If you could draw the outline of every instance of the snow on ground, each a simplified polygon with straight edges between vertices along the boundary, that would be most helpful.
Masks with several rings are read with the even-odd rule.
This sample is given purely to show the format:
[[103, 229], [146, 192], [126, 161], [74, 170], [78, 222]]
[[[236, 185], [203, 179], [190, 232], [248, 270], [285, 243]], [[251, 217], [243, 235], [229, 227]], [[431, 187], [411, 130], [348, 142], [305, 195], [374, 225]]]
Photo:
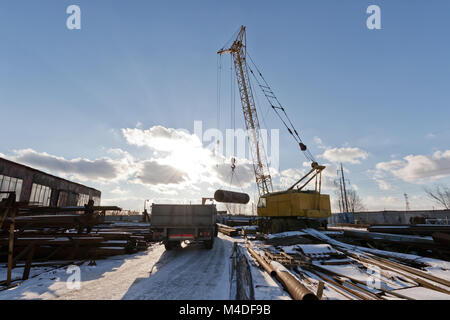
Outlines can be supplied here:
[[212, 250], [206, 250], [200, 245], [195, 244], [191, 245], [171, 251], [166, 251], [155, 266], [151, 274], [137, 278], [122, 299], [157, 299], [194, 300], [211, 299], [226, 300], [230, 298], [230, 273], [233, 242], [231, 238], [220, 235], [215, 240], [214, 246]]
[[160, 245], [154, 245], [148, 251], [139, 253], [132, 255], [111, 257], [107, 259], [96, 261], [97, 266], [89, 266], [87, 262], [80, 266], [80, 271], [81, 281], [79, 290], [69, 288], [66, 282], [73, 273], [67, 273], [68, 268], [62, 268], [44, 273], [37, 277], [27, 280], [17, 287], [4, 291], [0, 291], [0, 299], [76, 299], [85, 300], [108, 299], [121, 299], [137, 277], [148, 275], [151, 268], [159, 259], [164, 251], [164, 247]]
[[286, 232], [276, 233], [267, 235], [267, 239], [282, 238], [286, 237], [299, 236], [303, 236], [307, 234], [305, 232], [297, 231], [288, 231]]
[[[415, 255], [394, 252], [375, 249], [367, 248], [359, 246], [351, 245], [337, 241], [328, 237], [324, 234], [316, 230], [310, 229], [303, 230], [316, 238], [321, 239], [338, 248], [340, 248], [357, 253], [365, 252], [389, 257], [409, 260], [428, 265], [423, 271], [427, 272], [427, 273], [443, 279], [449, 279], [450, 275], [450, 262], [431, 258], [427, 258]], [[448, 290], [444, 285], [428, 280], [432, 284], [443, 289]], [[411, 294], [417, 294], [418, 290], [413, 290], [408, 293]], [[421, 299], [420, 295], [414, 298]], [[449, 299], [449, 295], [447, 295], [447, 299]]]
[[[244, 254], [249, 262], [253, 284], [254, 290], [254, 296], [255, 300], [292, 300], [288, 293], [284, 290], [280, 284], [269, 275], [263, 268], [259, 266], [257, 262], [248, 252], [244, 244], [240, 243], [243, 249], [241, 250]], [[258, 249], [252, 248], [256, 251]]]
[[329, 225], [328, 228], [328, 230], [350, 230], [363, 231], [367, 231], [367, 228], [365, 227], [356, 227], [358, 226], [353, 227], [345, 226], [341, 226]]
[[[182, 248], [166, 251], [162, 244], [154, 244], [146, 251], [130, 255], [117, 256], [97, 261], [95, 266], [89, 266], [87, 261], [80, 266], [80, 289], [70, 289], [66, 282], [74, 273], [67, 273], [67, 267], [56, 269], [37, 267], [31, 269], [31, 276], [38, 275], [25, 281], [18, 286], [7, 290], [0, 291], [0, 300], [25, 299], [113, 300], [124, 299], [187, 299], [222, 299], [226, 300], [234, 298], [234, 293], [230, 293], [230, 284], [231, 258], [234, 242], [239, 240], [221, 234], [215, 239], [213, 250], [207, 250], [200, 244], [183, 244]], [[273, 279], [263, 271], [254, 266], [251, 271], [254, 282], [256, 299], [289, 299], [289, 297]], [[13, 274], [13, 278], [20, 278], [24, 268], [15, 268]], [[6, 277], [6, 269], [2, 267], [0, 273]]]
[[[38, 275], [52, 270], [56, 268], [54, 267], [49, 266], [41, 267], [37, 266], [30, 269], [29, 279], [30, 278], [32, 278]], [[24, 268], [22, 265], [21, 267], [17, 267], [12, 270], [11, 277], [13, 282], [17, 280], [18, 280], [22, 279]], [[0, 266], [0, 280], [6, 280], [7, 276], [7, 266], [4, 264]], [[63, 265], [63, 263], [60, 264]]]
[[304, 231], [313, 236], [326, 242], [330, 244], [350, 251], [357, 252], [364, 252], [371, 253], [377, 255], [381, 255], [388, 256], [401, 259], [413, 260], [419, 263], [423, 263], [433, 268], [438, 268], [450, 272], [450, 262], [445, 261], [436, 259], [423, 257], [415, 255], [395, 252], [382, 250], [347, 244], [330, 238], [325, 234], [316, 230], [312, 229], [305, 229]]
[[[68, 268], [62, 268], [45, 272], [35, 278], [29, 279], [17, 287], [8, 290], [0, 291], [0, 299], [77, 299], [81, 300], [114, 299], [229, 299], [229, 282], [230, 260], [233, 241], [220, 236], [216, 239], [213, 250], [206, 250], [200, 245], [193, 244], [176, 250], [166, 251], [162, 244], [154, 244], [149, 250], [132, 255], [118, 256], [96, 261], [97, 266], [88, 266], [87, 262], [80, 266], [80, 274], [81, 278], [80, 289], [69, 289], [66, 282], [72, 274], [66, 272]], [[22, 269], [15, 269], [15, 276], [20, 277]], [[32, 267], [32, 272], [39, 271]]]
[[235, 228], [237, 230], [243, 230], [241, 229], [250, 230], [258, 230], [258, 226], [254, 225], [249, 225], [251, 226], [245, 225], [243, 226], [236, 226], [232, 227]]
[[404, 289], [398, 290], [396, 290], [396, 292], [405, 296], [410, 297], [417, 300], [449, 300], [449, 295], [433, 290], [421, 287], [413, 287]]

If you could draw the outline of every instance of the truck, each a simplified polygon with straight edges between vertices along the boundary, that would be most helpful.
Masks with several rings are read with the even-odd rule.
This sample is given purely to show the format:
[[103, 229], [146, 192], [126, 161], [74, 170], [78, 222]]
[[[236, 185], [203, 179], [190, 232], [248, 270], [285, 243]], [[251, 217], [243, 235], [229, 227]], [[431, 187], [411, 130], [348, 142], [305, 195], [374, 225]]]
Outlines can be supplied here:
[[216, 205], [212, 204], [193, 205], [171, 204], [152, 204], [150, 222], [150, 228], [153, 234], [153, 241], [162, 241], [167, 251], [180, 246], [183, 241], [188, 240], [191, 242], [196, 242], [203, 243], [206, 249], [213, 249], [214, 239], [217, 235], [218, 229], [216, 222], [217, 212]]

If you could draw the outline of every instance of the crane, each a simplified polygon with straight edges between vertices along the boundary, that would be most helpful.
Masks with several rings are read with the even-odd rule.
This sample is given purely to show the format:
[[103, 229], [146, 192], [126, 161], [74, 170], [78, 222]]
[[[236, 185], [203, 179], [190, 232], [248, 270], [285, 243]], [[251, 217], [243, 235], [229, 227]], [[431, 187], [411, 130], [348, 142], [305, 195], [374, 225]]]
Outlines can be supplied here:
[[[258, 191], [260, 196], [257, 208], [258, 216], [264, 217], [263, 230], [275, 232], [285, 231], [304, 227], [326, 225], [326, 218], [331, 215], [331, 208], [329, 195], [321, 194], [322, 172], [326, 167], [318, 164], [301, 139], [283, 107], [257, 67], [256, 68], [257, 76], [247, 63], [246, 27], [242, 25], [231, 46], [225, 46], [216, 53], [220, 55], [231, 54], [237, 81], [245, 124], [248, 134], [248, 139]], [[311, 168], [309, 172], [286, 190], [274, 192], [272, 179], [260, 133], [260, 126], [249, 74], [254, 76], [258, 84], [270, 105], [299, 145], [300, 150], [304, 152], [307, 159], [311, 161]], [[305, 191], [304, 189], [315, 177], [315, 191]], [[303, 181], [302, 186], [297, 186]]]
[[273, 191], [272, 179], [270, 173], [269, 168], [261, 140], [260, 133], [260, 126], [252, 90], [250, 82], [249, 73], [246, 60], [247, 53], [246, 48], [246, 35], [245, 28], [243, 25], [238, 34], [236, 39], [230, 47], [226, 49], [222, 49], [218, 51], [219, 56], [228, 52], [233, 56], [234, 67], [236, 74], [246, 129], [249, 134], [248, 138], [253, 165], [258, 191], [260, 195]]

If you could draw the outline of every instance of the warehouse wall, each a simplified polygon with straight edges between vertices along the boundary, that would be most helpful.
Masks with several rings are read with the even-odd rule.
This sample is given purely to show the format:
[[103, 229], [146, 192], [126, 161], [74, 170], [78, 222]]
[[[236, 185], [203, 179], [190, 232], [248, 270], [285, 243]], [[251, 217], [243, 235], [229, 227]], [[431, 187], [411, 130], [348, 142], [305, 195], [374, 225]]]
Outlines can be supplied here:
[[66, 206], [72, 206], [77, 205], [78, 195], [82, 194], [89, 195], [89, 199], [94, 199], [98, 201], [95, 205], [100, 205], [101, 191], [64, 179], [52, 175], [15, 162], [0, 158], [0, 175], [21, 179], [22, 181], [22, 185], [19, 198], [19, 201], [28, 202], [30, 198], [33, 183], [48, 187], [52, 189], [50, 200], [50, 206], [56, 206], [60, 192], [66, 192], [68, 196]]

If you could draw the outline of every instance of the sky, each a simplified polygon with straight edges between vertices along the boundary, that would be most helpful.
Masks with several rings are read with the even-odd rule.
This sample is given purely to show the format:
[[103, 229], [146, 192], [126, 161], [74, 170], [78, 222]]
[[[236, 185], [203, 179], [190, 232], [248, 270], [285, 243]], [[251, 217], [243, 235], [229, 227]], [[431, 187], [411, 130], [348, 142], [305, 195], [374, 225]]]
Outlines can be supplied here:
[[[194, 132], [194, 121], [201, 121], [202, 130], [245, 128], [238, 95], [232, 90], [235, 85], [229, 56], [218, 57], [217, 52], [243, 24], [247, 27], [247, 50], [281, 102], [316, 160], [327, 166], [324, 176], [324, 192], [331, 194], [333, 205], [336, 199], [334, 182], [339, 164], [343, 164], [349, 187], [357, 191], [367, 210], [405, 209], [404, 193], [408, 195], [411, 209], [439, 209], [438, 205], [426, 199], [424, 188], [440, 184], [450, 186], [450, 107], [450, 44], [448, 40], [450, 3], [444, 0], [386, 1], [377, 0], [227, 1], [198, 0], [180, 1], [45, 0], [41, 1], [5, 0], [0, 3], [0, 110], [2, 115], [0, 156], [94, 187], [102, 191], [102, 204], [113, 204], [142, 211], [144, 202], [198, 203], [202, 197], [211, 197], [216, 189], [225, 188], [249, 193], [253, 199], [257, 199], [250, 156], [238, 157], [236, 172], [231, 182], [230, 157], [214, 155], [209, 146], [218, 140], [210, 136], [199, 137]], [[275, 190], [283, 189], [307, 171], [309, 164], [255, 86], [254, 90], [261, 126], [269, 130], [279, 130], [278, 166], [271, 168]], [[370, 15], [366, 11], [370, 5], [378, 5], [381, 11], [381, 29], [369, 30], [365, 24]], [[71, 5], [78, 5], [81, 11], [81, 29], [68, 30], [66, 22], [70, 15], [65, 10]]]

